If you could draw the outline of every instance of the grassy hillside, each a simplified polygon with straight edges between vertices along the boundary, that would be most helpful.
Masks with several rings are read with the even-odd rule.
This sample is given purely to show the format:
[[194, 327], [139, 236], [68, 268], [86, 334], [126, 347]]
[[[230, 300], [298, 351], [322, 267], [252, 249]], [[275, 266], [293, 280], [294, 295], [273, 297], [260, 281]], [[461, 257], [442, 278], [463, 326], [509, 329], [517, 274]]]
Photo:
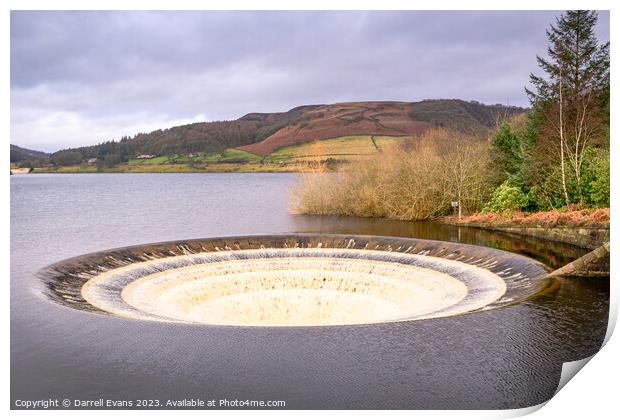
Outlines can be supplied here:
[[240, 147], [240, 149], [260, 155], [266, 156], [283, 147], [324, 139], [357, 135], [410, 136], [422, 134], [432, 126], [446, 127], [465, 133], [481, 133], [497, 126], [499, 122], [515, 114], [525, 112], [520, 108], [497, 105], [487, 105], [459, 100], [427, 100], [415, 103], [399, 102], [368, 102], [346, 103], [318, 106], [303, 112], [300, 117], [262, 141]]
[[204, 153], [184, 154], [186, 153], [168, 155], [164, 155], [146, 159], [129, 159], [126, 163], [129, 165], [148, 165], [194, 163], [237, 163], [258, 162], [262, 160], [262, 157], [237, 149], [227, 149], [220, 153]]
[[169, 156], [181, 156], [175, 161], [183, 161], [182, 156], [203, 156], [208, 161], [260, 161], [256, 156], [266, 157], [283, 148], [313, 141], [354, 136], [400, 137], [420, 134], [433, 125], [452, 126], [463, 132], [486, 130], [494, 126], [496, 119], [506, 115], [525, 112], [524, 109], [498, 105], [492, 106], [457, 100], [434, 100], [411, 103], [407, 102], [364, 102], [301, 106], [285, 112], [269, 113], [249, 113], [234, 121], [220, 121], [189, 124], [123, 138], [118, 141], [108, 141], [97, 145], [61, 150], [51, 155], [50, 160], [55, 166], [66, 166], [79, 165], [90, 159], [96, 159], [100, 165], [111, 167], [121, 164], [135, 163], [136, 156], [144, 154], [156, 156], [158, 160], [149, 163], [160, 163], [164, 160], [171, 164]]
[[297, 145], [284, 147], [267, 156], [260, 156], [237, 149], [227, 149], [221, 153], [174, 154], [142, 159], [130, 159], [110, 167], [94, 163], [85, 163], [55, 166], [51, 165], [35, 169], [34, 173], [52, 172], [57, 173], [84, 173], [107, 172], [142, 173], [199, 172], [299, 172], [314, 171], [327, 164], [330, 169], [336, 169], [338, 165], [347, 162], [364, 160], [387, 149], [393, 144], [405, 141], [410, 137], [374, 136], [349, 136], [315, 141]]
[[284, 147], [276, 150], [264, 158], [268, 161], [284, 161], [298, 159], [312, 159], [321, 158], [346, 159], [350, 160], [362, 158], [377, 153], [390, 144], [410, 138], [408, 137], [376, 136], [345, 136], [332, 139], [319, 140], [298, 145]]
[[403, 102], [361, 102], [359, 103], [346, 103], [320, 106], [304, 112], [298, 119], [260, 142], [240, 147], [240, 149], [253, 153], [266, 156], [283, 147], [295, 145], [317, 140], [357, 135], [409, 136], [423, 133], [430, 125], [426, 122], [412, 119], [410, 115], [413, 104]]
[[305, 111], [314, 106], [301, 106], [286, 112], [274, 113], [256, 113], [248, 114], [234, 121], [221, 121], [196, 123], [159, 130], [148, 133], [140, 133], [132, 137], [124, 137], [118, 141], [108, 141], [97, 145], [61, 150], [51, 155], [50, 160], [54, 165], [67, 166], [78, 164], [82, 161], [96, 158], [103, 161], [107, 158], [113, 164], [120, 162], [127, 162], [136, 156], [145, 154], [159, 156], [164, 156], [198, 154], [220, 154], [227, 158], [234, 159], [234, 156], [225, 156], [226, 151], [240, 146], [259, 142], [296, 119]]

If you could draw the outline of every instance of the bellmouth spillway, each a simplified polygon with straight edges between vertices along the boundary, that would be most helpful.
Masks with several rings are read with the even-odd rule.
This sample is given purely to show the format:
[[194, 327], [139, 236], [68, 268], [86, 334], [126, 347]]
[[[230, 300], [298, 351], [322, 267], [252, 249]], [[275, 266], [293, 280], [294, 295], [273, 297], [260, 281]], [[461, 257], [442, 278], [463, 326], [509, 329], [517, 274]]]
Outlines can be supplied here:
[[187, 240], [135, 246], [90, 254], [59, 262], [39, 272], [45, 286], [44, 293], [54, 301], [75, 309], [142, 320], [213, 325], [248, 326], [325, 326], [407, 321], [444, 317], [497, 308], [522, 301], [542, 290], [549, 283], [545, 278], [548, 271], [542, 264], [523, 256], [485, 247], [447, 242], [393, 237], [291, 234]]

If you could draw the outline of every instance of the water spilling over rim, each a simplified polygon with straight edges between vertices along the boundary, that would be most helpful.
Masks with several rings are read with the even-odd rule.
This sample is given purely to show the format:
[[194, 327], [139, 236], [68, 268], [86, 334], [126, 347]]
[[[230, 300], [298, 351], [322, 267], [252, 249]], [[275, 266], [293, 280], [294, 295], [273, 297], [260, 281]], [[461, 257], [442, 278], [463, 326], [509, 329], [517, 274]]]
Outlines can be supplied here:
[[362, 324], [418, 320], [452, 316], [500, 307], [526, 299], [543, 288], [547, 271], [543, 265], [523, 256], [484, 247], [438, 241], [371, 236], [319, 235], [284, 235], [203, 239], [143, 245], [90, 254], [57, 263], [39, 272], [45, 283], [45, 294], [56, 302], [76, 309], [142, 320], [199, 324], [249, 326], [309, 326]]

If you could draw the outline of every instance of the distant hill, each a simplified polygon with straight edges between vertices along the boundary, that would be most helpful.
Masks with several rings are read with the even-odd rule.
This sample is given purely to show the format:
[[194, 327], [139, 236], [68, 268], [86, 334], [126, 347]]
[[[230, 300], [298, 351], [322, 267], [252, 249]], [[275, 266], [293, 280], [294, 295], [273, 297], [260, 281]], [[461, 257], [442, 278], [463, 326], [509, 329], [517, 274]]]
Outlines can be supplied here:
[[21, 162], [26, 163], [30, 160], [34, 167], [47, 162], [49, 158], [50, 154], [45, 152], [28, 149], [24, 148], [11, 144], [10, 147], [10, 163], [16, 163]]
[[226, 150], [234, 148], [258, 155], [265, 156], [280, 148], [311, 141], [358, 135], [409, 136], [422, 133], [429, 127], [434, 125], [443, 126], [466, 132], [482, 132], [490, 130], [499, 119], [527, 111], [522, 108], [499, 105], [486, 105], [476, 102], [449, 99], [445, 100], [427, 100], [419, 102], [362, 102], [300, 106], [286, 112], [266, 113], [249, 113], [236, 120], [196, 123], [136, 135], [91, 146], [63, 150], [52, 154], [50, 161], [56, 164], [74, 164], [80, 161], [95, 158], [112, 162], [124, 162], [138, 155], [163, 155], [209, 153], [222, 153]]
[[411, 119], [412, 104], [401, 102], [359, 102], [317, 106], [305, 111], [294, 120], [262, 141], [238, 148], [245, 151], [261, 155], [267, 155], [279, 148], [316, 140], [335, 138], [344, 136], [363, 135], [408, 136], [424, 132], [429, 126], [428, 122]]

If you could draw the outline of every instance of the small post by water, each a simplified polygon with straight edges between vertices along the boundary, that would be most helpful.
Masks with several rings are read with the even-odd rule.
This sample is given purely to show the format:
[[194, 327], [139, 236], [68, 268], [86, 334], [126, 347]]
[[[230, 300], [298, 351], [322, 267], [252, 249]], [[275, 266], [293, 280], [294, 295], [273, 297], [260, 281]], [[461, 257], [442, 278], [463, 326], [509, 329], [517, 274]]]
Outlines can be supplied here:
[[456, 213], [458, 207], [458, 219], [461, 220], [461, 208], [458, 201], [452, 201], [451, 204], [452, 209], [453, 207], [453, 212]]

